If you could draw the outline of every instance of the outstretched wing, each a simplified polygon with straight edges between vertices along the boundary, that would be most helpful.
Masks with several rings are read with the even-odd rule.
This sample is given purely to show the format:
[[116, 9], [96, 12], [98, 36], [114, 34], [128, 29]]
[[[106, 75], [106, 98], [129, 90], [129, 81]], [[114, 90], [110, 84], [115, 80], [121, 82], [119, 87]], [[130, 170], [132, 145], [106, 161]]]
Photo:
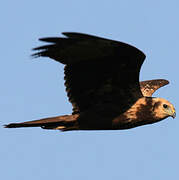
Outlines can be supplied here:
[[127, 109], [139, 98], [143, 96], [139, 84], [139, 74], [141, 66], [145, 58], [145, 54], [133, 46], [120, 42], [106, 39], [94, 36], [78, 33], [67, 33], [62, 33], [67, 37], [60, 37], [44, 38], [39, 40], [51, 43], [51, 44], [35, 48], [38, 52], [32, 55], [36, 57], [41, 56], [49, 57], [64, 64], [65, 64], [65, 81], [66, 89], [69, 99], [73, 106], [74, 113], [82, 112], [94, 106], [109, 104], [115, 104], [118, 109], [122, 112]]
[[165, 86], [165, 85], [169, 84], [169, 81], [164, 79], [154, 79], [156, 80], [152, 80], [144, 81], [140, 82], [140, 85], [143, 96], [147, 96], [148, 97], [152, 96], [152, 95], [155, 91], [161, 87]]

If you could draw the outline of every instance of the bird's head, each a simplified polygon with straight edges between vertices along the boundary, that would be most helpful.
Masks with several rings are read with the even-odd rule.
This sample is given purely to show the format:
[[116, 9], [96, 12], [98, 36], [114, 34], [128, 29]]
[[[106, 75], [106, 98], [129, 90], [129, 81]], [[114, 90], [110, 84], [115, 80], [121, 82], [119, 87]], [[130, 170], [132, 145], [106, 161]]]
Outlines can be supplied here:
[[172, 116], [170, 117], [175, 118], [176, 116], [176, 112], [174, 107], [173, 104], [172, 104], [168, 101], [162, 98], [153, 98], [153, 112], [156, 118], [161, 119], [168, 118], [166, 117]]

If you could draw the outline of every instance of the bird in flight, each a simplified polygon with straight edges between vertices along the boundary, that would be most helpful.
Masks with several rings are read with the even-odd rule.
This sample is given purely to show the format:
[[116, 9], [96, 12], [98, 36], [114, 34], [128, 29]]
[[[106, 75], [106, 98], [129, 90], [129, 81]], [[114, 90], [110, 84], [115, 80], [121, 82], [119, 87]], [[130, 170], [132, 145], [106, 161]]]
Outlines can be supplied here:
[[154, 92], [159, 88], [168, 84], [169, 82], [163, 79], [158, 79], [139, 82], [139, 75], [141, 67], [145, 58], [145, 54], [137, 48], [125, 43], [98, 37], [80, 33], [66, 32], [63, 33], [64, 37], [55, 37], [43, 38], [39, 40], [49, 44], [32, 49], [37, 51], [33, 56], [35, 57], [49, 57], [65, 65], [64, 69], [66, 90], [68, 98], [72, 105], [73, 111], [71, 115], [65, 115], [18, 123], [12, 123], [4, 126], [7, 128], [32, 127], [40, 127], [44, 129], [51, 129], [64, 131], [75, 130], [117, 130], [134, 128], [135, 127], [158, 122], [170, 116], [175, 118], [176, 114], [174, 106], [168, 101], [162, 98], [155, 97], [151, 97]]

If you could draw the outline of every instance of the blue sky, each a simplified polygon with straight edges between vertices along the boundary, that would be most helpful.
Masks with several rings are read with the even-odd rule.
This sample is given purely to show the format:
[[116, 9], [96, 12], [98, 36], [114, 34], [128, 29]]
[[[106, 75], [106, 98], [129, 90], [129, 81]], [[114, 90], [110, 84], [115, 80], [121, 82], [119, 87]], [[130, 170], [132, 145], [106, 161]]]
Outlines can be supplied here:
[[[13, 1], [7, 0], [1, 2], [0, 13], [1, 30], [0, 77], [1, 86], [0, 91], [0, 110], [1, 116], [0, 125], [12, 122], [17, 122], [71, 113], [71, 106], [66, 97], [63, 78], [63, 65], [46, 58], [31, 59], [31, 48], [41, 45], [37, 38], [51, 36], [59, 36], [61, 32], [70, 31], [88, 33], [125, 42], [133, 45], [142, 50], [148, 56], [142, 67], [140, 80], [163, 78], [170, 80], [170, 85], [161, 89], [153, 95], [165, 98], [173, 103], [177, 110], [178, 102], [179, 81], [178, 77], [179, 53], [179, 13], [178, 8], [179, 4], [177, 0], [164, 1], [126, 0], [102, 0], [78, 0], [74, 1], [58, 0], [47, 1], [37, 0], [25, 1], [21, 0]], [[174, 120], [170, 118], [158, 123], [129, 130], [117, 131], [84, 131], [59, 133], [59, 131], [49, 131], [38, 128], [4, 129], [1, 125], [0, 132], [1, 143], [0, 154], [1, 179], [7, 180], [18, 179], [34, 180], [39, 179], [88, 180], [107, 179], [144, 180], [159, 179], [166, 180], [179, 178], [178, 169], [179, 155], [178, 130], [179, 124], [178, 117]]]

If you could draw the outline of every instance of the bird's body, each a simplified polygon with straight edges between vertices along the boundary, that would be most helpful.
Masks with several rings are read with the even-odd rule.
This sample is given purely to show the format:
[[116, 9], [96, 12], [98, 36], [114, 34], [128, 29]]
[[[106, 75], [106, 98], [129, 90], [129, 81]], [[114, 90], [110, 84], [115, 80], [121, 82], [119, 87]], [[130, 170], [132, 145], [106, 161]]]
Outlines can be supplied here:
[[65, 64], [65, 82], [67, 94], [70, 102], [72, 103], [73, 111], [72, 115], [68, 115], [49, 118], [21, 123], [13, 123], [5, 126], [9, 128], [22, 127], [41, 127], [45, 129], [58, 129], [63, 131], [72, 130], [114, 130], [127, 129], [160, 121], [170, 116], [175, 117], [175, 109], [171, 103], [164, 99], [151, 97], [154, 92], [159, 88], [169, 83], [167, 80], [161, 79], [145, 81], [139, 82], [139, 75], [140, 69], [145, 58], [145, 55], [138, 49], [130, 45], [124, 43], [88, 35], [77, 33], [62, 33], [68, 38], [43, 38], [42, 41], [50, 42], [52, 44], [36, 48], [34, 49], [40, 51], [33, 56], [41, 56], [50, 57], [64, 64]]

